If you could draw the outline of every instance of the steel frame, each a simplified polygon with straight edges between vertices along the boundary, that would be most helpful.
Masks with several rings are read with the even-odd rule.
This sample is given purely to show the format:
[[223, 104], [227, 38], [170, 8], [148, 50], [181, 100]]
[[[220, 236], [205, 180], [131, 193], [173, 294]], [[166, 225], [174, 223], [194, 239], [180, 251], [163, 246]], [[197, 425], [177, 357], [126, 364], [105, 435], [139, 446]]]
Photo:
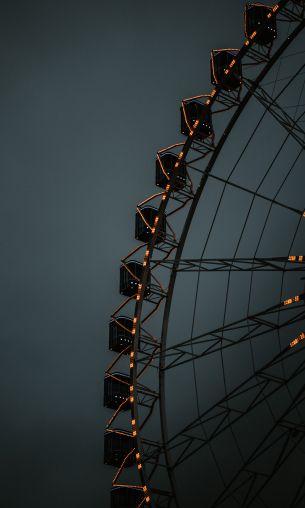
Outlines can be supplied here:
[[[239, 272], [252, 271], [284, 271], [282, 272], [291, 271], [305, 271], [305, 256], [299, 256], [280, 257], [266, 258], [241, 258], [195, 259], [180, 259], [175, 271], [180, 272], [196, 272], [200, 271], [217, 272], [235, 271]], [[155, 264], [171, 269], [174, 263], [173, 259], [167, 259], [162, 261], [151, 259], [151, 267]]]
[[[141, 483], [135, 486], [143, 489], [143, 499], [138, 508], [146, 503], [156, 507], [179, 507], [171, 455], [171, 444], [167, 435], [166, 411], [164, 378], [166, 369], [167, 350], [166, 346], [167, 328], [176, 276], [179, 271], [205, 270], [220, 271], [270, 270], [275, 271], [302, 271], [303, 260], [278, 258], [249, 259], [181, 260], [182, 251], [195, 210], [208, 179], [212, 177], [211, 172], [220, 151], [244, 108], [252, 97], [256, 97], [261, 103], [280, 123], [297, 142], [304, 148], [303, 131], [277, 103], [260, 87], [260, 83], [287, 47], [299, 34], [305, 25], [304, 16], [304, 7], [290, 0], [280, 0], [270, 11], [270, 16], [277, 16], [278, 21], [288, 22], [295, 25], [290, 35], [273, 54], [273, 47], [263, 48], [255, 44], [256, 31], [249, 37], [227, 69], [228, 73], [237, 60], [242, 60], [244, 67], [263, 66], [255, 80], [243, 79], [247, 92], [242, 98], [240, 92], [226, 92], [217, 85], [207, 97], [205, 104], [214, 109], [211, 115], [224, 111], [234, 110], [227, 126], [216, 145], [213, 137], [202, 143], [194, 140], [199, 121], [195, 122], [179, 154], [176, 170], [183, 160], [187, 164], [189, 181], [185, 190], [174, 190], [175, 174], [170, 178], [165, 191], [154, 195], [138, 205], [139, 209], [143, 204], [156, 199], [160, 201], [158, 216], [152, 229], [152, 237], [148, 244], [141, 245], [122, 260], [123, 264], [134, 255], [139, 255], [144, 249], [143, 272], [137, 294], [126, 299], [112, 315], [115, 320], [123, 308], [128, 308], [131, 304], [135, 306], [132, 333], [134, 340], [133, 345], [130, 349], [130, 395], [132, 432], [136, 442], [135, 454]], [[167, 217], [183, 209], [187, 209], [187, 216], [179, 239], [173, 229], [162, 244], [155, 245], [158, 234], [158, 221], [170, 204], [174, 207]], [[161, 431], [161, 442], [149, 441], [142, 437], [142, 431], [156, 407], [157, 402], [159, 406]], [[157, 338], [147, 330], [147, 322], [161, 307], [164, 302], [162, 333]], [[143, 384], [142, 375], [151, 367], [159, 373], [159, 390], [157, 391]], [[206, 168], [196, 189], [190, 176], [196, 162], [207, 159]], [[160, 266], [172, 268], [168, 288], [164, 288], [156, 278], [154, 272]], [[168, 488], [162, 490], [152, 483], [155, 472], [160, 468], [166, 471]], [[145, 287], [149, 268], [155, 281], [150, 299], [145, 296]], [[124, 471], [124, 461], [114, 478], [113, 486], [120, 485], [133, 486], [119, 481]], [[300, 216], [305, 216], [303, 211], [286, 206], [273, 200], [273, 202]], [[296, 495], [294, 506], [298, 506], [304, 495], [301, 485]], [[140, 422], [139, 407], [148, 409], [148, 415]], [[108, 374], [123, 356], [119, 354], [107, 370]], [[288, 309], [281, 302], [272, 309], [278, 312]], [[258, 314], [251, 317], [258, 328], [262, 325]], [[152, 259], [153, 250], [160, 253], [164, 256], [158, 260]], [[280, 427], [289, 412], [290, 408], [276, 424]], [[297, 318], [293, 318], [285, 323], [294, 322], [304, 316], [302, 311]], [[301, 265], [287, 268], [287, 261]], [[263, 374], [257, 371], [253, 376], [256, 380]], [[153, 307], [147, 311], [147, 300]], [[282, 354], [290, 353], [291, 345]], [[181, 148], [179, 143], [169, 148]], [[109, 427], [114, 423], [111, 417]], [[281, 385], [289, 382], [285, 380]], [[276, 471], [279, 463], [274, 467]]]

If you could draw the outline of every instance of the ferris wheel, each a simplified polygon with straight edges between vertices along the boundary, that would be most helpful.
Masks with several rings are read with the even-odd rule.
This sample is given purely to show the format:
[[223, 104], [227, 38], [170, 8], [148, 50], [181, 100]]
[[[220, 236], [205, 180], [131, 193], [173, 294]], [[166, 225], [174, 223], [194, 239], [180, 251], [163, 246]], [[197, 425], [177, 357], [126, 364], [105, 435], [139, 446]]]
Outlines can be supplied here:
[[104, 404], [110, 414], [104, 437], [104, 462], [115, 470], [110, 493], [111, 508], [169, 507], [184, 508], [189, 505], [228, 508], [243, 507], [296, 508], [305, 506], [305, 297], [304, 282], [305, 256], [305, 128], [305, 37], [305, 0], [282, 0], [273, 6], [257, 3], [246, 3], [244, 11], [245, 42], [241, 48], [213, 49], [210, 56], [212, 91], [184, 99], [180, 107], [182, 140], [158, 151], [155, 163], [155, 181], [158, 191], [137, 205], [135, 219], [136, 248], [124, 258], [120, 267], [120, 292], [124, 299], [112, 315], [109, 327], [109, 346], [114, 356], [104, 378]]

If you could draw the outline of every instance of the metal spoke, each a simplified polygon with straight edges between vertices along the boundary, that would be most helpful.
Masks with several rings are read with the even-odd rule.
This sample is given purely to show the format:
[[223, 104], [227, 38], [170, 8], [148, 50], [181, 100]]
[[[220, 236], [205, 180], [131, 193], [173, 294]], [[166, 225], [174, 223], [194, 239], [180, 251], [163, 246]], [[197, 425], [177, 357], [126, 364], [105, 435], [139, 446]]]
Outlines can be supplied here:
[[[303, 385], [296, 395], [287, 409], [285, 410], [252, 453], [244, 463], [242, 467], [223, 491], [212, 506], [214, 508], [224, 503], [232, 494], [236, 495], [240, 491], [244, 489], [245, 484], [250, 484], [248, 491], [242, 501], [242, 506], [246, 508], [250, 507], [263, 490], [276, 474], [281, 467], [299, 445], [305, 439], [305, 426], [294, 420], [293, 411], [305, 401], [305, 385]], [[264, 455], [272, 449], [275, 450], [276, 455], [273, 461], [271, 471], [267, 472], [263, 470]], [[261, 471], [258, 470], [257, 460], [262, 460]]]
[[[180, 465], [238, 422], [259, 406], [264, 403], [276, 393], [298, 376], [304, 373], [305, 369], [304, 348], [299, 348], [294, 351], [288, 346], [261, 368], [255, 372], [224, 397], [200, 414], [200, 415], [178, 432], [168, 441], [167, 446], [169, 450], [178, 450], [182, 449], [176, 459], [174, 468]], [[287, 361], [296, 359], [296, 355], [301, 355], [301, 361], [293, 370], [289, 375], [281, 377], [277, 374], [276, 368], [283, 359]], [[204, 437], [195, 433], [198, 427], [205, 424], [209, 424], [209, 431]]]
[[[257, 86], [253, 91], [253, 95], [267, 110], [280, 124], [289, 134], [292, 137], [296, 140], [303, 149], [305, 148], [305, 132], [302, 127], [298, 123], [298, 119], [293, 119], [285, 110], [282, 106], [265, 91], [261, 86]], [[253, 81], [249, 79], [245, 79], [244, 82], [245, 86], [249, 89], [253, 86]], [[305, 67], [305, 63], [300, 69], [293, 77], [290, 81], [292, 81], [301, 71]], [[303, 112], [299, 118], [300, 119], [304, 114]]]
[[[200, 271], [207, 272], [229, 272], [269, 271], [288, 272], [295, 271], [305, 271], [305, 256], [301, 256], [278, 257], [266, 258], [234, 258], [192, 259], [180, 259], [178, 267], [175, 268], [177, 272], [196, 272]], [[151, 259], [151, 265], [157, 264], [172, 270], [175, 264], [173, 259], [159, 260], [155, 260]]]
[[[164, 370], [166, 370], [191, 361], [196, 360], [205, 356], [252, 339], [268, 333], [273, 330], [277, 330], [297, 322], [303, 319], [305, 315], [304, 302], [304, 293], [252, 315], [250, 315], [226, 325], [217, 328], [181, 342], [167, 349], [163, 355], [171, 361], [165, 365]], [[271, 319], [277, 318], [279, 312], [285, 317], [287, 313], [294, 311], [298, 311], [301, 307], [301, 311], [288, 318], [279, 324]], [[202, 346], [197, 352], [190, 352], [188, 348], [191, 343], [193, 347], [195, 346]]]
[[295, 495], [290, 506], [290, 508], [297, 508], [301, 506], [300, 502], [301, 504], [302, 502], [302, 506], [304, 505], [305, 493], [305, 475], [304, 475], [299, 485]]

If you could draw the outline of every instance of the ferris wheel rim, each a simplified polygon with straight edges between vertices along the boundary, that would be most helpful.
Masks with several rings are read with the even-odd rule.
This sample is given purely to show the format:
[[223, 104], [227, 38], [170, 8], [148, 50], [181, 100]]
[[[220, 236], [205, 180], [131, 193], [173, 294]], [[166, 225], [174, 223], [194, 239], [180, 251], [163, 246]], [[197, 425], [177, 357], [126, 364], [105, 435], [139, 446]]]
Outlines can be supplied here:
[[[206, 176], [204, 176], [197, 189], [192, 203], [183, 227], [178, 244], [175, 258], [171, 271], [170, 280], [167, 291], [167, 298], [163, 315], [163, 320], [161, 340], [161, 348], [166, 345], [167, 339], [167, 328], [165, 332], [163, 327], [165, 322], [166, 329], [168, 325], [176, 277], [175, 265], [178, 266], [191, 224], [194, 215], [208, 179], [208, 173], [212, 171], [218, 157], [235, 124], [236, 124], [242, 112], [253, 96], [252, 91], [248, 91], [242, 102], [227, 125], [224, 129], [224, 133], [221, 137], [207, 166], [209, 169], [205, 169]], [[287, 40], [282, 44], [275, 54], [277, 58], [271, 59], [256, 79], [258, 85], [271, 69], [278, 60], [281, 55], [287, 48], [295, 38], [305, 27], [305, 20], [295, 29], [296, 35]], [[166, 409], [165, 400], [165, 395], [161, 396], [161, 387], [160, 390], [160, 405], [161, 425], [167, 427]], [[164, 357], [161, 352], [160, 359], [160, 372], [165, 372], [161, 367]], [[167, 454], [166, 447], [167, 438], [163, 438], [163, 443], [165, 450], [165, 454]], [[172, 468], [168, 463], [170, 475], [174, 475]], [[162, 384], [162, 390], [166, 390], [164, 381]], [[167, 428], [163, 434], [167, 437]], [[176, 500], [177, 508], [180, 507]], [[189, 220], [189, 225], [185, 225]]]
[[[248, 98], [245, 103], [245, 97], [233, 115], [234, 121], [230, 129], [224, 128], [225, 137], [222, 135], [215, 149], [216, 156], [212, 155], [213, 162], [210, 168], [211, 171], [222, 148], [233, 127], [237, 121], [241, 113], [246, 105], [253, 96], [249, 91], [246, 95]], [[134, 345], [135, 365], [136, 363], [136, 355], [138, 350], [139, 332], [139, 325], [147, 275], [149, 267], [145, 267], [141, 281], [142, 285], [141, 296], [139, 300], [136, 304], [136, 310], [134, 314], [136, 318], [136, 330], [134, 336]], [[303, 20], [293, 33], [297, 32], [294, 37], [289, 40], [284, 42], [276, 52], [277, 56], [269, 66], [271, 59], [264, 68], [260, 74], [259, 83], [276, 62], [281, 54], [285, 50], [298, 34], [305, 27], [305, 21]], [[200, 191], [201, 185], [200, 184], [193, 199], [190, 209], [187, 215], [186, 223], [190, 215], [190, 210], [193, 209], [192, 219], [205, 185], [205, 183]], [[184, 245], [191, 222], [190, 220], [189, 225], [186, 231], [184, 240], [182, 245], [183, 233], [185, 229], [184, 225], [178, 244], [175, 258], [175, 262], [181, 258], [181, 255], [178, 256], [179, 248], [181, 253]], [[131, 406], [131, 410], [132, 418], [138, 420], [137, 398], [135, 395], [135, 402]], [[136, 395], [137, 387], [136, 365], [131, 374], [131, 381]], [[154, 246], [157, 235], [156, 231], [152, 236], [148, 247], [150, 256]], [[143, 485], [148, 485], [149, 489], [149, 483], [146, 479], [143, 467], [139, 472], [141, 479]], [[158, 215], [161, 217], [166, 208], [167, 202], [166, 200], [159, 206]], [[138, 449], [141, 449], [141, 433], [137, 432], [135, 436]], [[170, 285], [167, 291], [167, 301], [171, 303], [174, 287], [173, 283], [170, 298], [168, 298], [170, 291]], [[163, 425], [167, 418], [161, 416], [162, 428], [163, 444], [165, 443], [163, 431]], [[293, 0], [282, 0], [276, 5], [283, 6]], [[162, 412], [161, 408], [166, 398], [160, 396], [160, 415]], [[161, 385], [163, 384], [162, 390], [164, 390], [164, 383], [160, 382], [159, 392], [161, 393]], [[162, 327], [162, 336], [161, 345], [163, 345], [164, 336]], [[170, 278], [171, 282], [174, 271], [172, 267]], [[164, 308], [163, 317], [163, 323], [166, 310]], [[166, 303], [169, 308], [168, 315], [170, 312], [170, 304]], [[188, 142], [188, 138], [183, 145], [186, 146]], [[179, 506], [175, 497], [176, 506]], [[244, 50], [245, 46], [243, 46], [240, 51]], [[207, 176], [203, 178], [207, 182]], [[199, 196], [195, 202], [195, 196]], [[164, 372], [160, 368], [159, 373]], [[172, 482], [171, 474], [170, 476], [170, 482]], [[222, 88], [218, 86], [218, 91]], [[230, 125], [231, 121], [227, 124]], [[217, 152], [218, 146], [220, 147]], [[160, 361], [161, 364], [161, 356]]]
[[[276, 52], [276, 58], [273, 57], [271, 60], [260, 73], [258, 83], [261, 81], [276, 62], [281, 54], [285, 50], [304, 27], [305, 23], [303, 20], [295, 30], [295, 36], [284, 42]], [[247, 92], [247, 101], [243, 100], [243, 106], [239, 106], [233, 116], [234, 117], [234, 124], [236, 123], [242, 111], [246, 105], [249, 100], [253, 97], [253, 93]], [[177, 252], [175, 260], [179, 260], [181, 258], [180, 254], [178, 257], [178, 250], [182, 243], [182, 233], [180, 237], [179, 243], [177, 248]], [[198, 195], [198, 202], [204, 188], [204, 184], [201, 190], [198, 194], [198, 188], [195, 195]], [[195, 196], [193, 202], [191, 206], [195, 212], [196, 207], [198, 203], [193, 207], [193, 203], [195, 203]], [[160, 408], [161, 408], [162, 401], [166, 400], [160, 396]], [[162, 338], [161, 343], [163, 346], [164, 340], [164, 336], [162, 331]], [[212, 169], [217, 157], [215, 157], [215, 161], [213, 161], [213, 164], [209, 163]], [[229, 130], [225, 136], [224, 142], [226, 140], [230, 131]], [[217, 155], [219, 154], [224, 143], [223, 143], [217, 153]], [[216, 151], [221, 142], [220, 140], [215, 150]], [[169, 285], [167, 295], [169, 295], [170, 291], [170, 287]], [[163, 446], [167, 440], [163, 438]], [[166, 417], [161, 421], [166, 422]], [[169, 472], [170, 470], [172, 475], [173, 473], [169, 466]], [[167, 298], [167, 302], [171, 299]], [[214, 154], [211, 158], [214, 159]], [[226, 127], [225, 131], [229, 129]], [[178, 506], [176, 499], [176, 505]], [[163, 317], [165, 313], [164, 310]], [[204, 180], [207, 181], [207, 178]], [[188, 215], [189, 217], [190, 211]], [[185, 222], [186, 224], [187, 218]], [[165, 404], [164, 407], [165, 410]]]

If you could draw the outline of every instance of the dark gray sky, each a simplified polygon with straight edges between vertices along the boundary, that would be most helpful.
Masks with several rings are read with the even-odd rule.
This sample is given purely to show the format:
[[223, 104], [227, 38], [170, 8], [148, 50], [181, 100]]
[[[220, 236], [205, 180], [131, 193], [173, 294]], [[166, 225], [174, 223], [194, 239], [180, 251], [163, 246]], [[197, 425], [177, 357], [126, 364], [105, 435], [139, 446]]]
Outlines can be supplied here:
[[0, 43], [1, 216], [2, 220], [1, 277], [1, 477], [0, 502], [6, 508], [99, 507], [108, 505], [110, 484], [113, 471], [103, 465], [103, 434], [107, 412], [102, 408], [103, 372], [111, 357], [107, 350], [109, 316], [121, 300], [118, 291], [119, 260], [133, 247], [134, 213], [137, 202], [154, 192], [154, 158], [157, 150], [179, 139], [179, 103], [182, 98], [210, 91], [209, 49], [227, 46], [239, 47], [243, 39], [243, 1], [210, 0], [187, 3], [180, 0], [145, 2], [137, 0], [115, 2], [89, 1], [34, 1], [2, 0], [0, 4]]

